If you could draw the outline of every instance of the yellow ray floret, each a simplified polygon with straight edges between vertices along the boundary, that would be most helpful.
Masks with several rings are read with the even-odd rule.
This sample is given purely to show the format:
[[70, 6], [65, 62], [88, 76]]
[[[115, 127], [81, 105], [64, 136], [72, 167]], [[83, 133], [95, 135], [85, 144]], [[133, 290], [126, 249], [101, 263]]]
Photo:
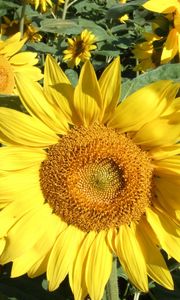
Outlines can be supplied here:
[[[148, 277], [168, 289], [173, 289], [173, 280], [160, 250], [164, 249], [168, 255], [179, 261], [180, 235], [179, 225], [180, 221], [180, 183], [179, 179], [180, 169], [180, 148], [178, 143], [180, 135], [179, 104], [180, 98], [176, 98], [180, 85], [169, 80], [161, 81], [143, 87], [120, 102], [120, 61], [117, 57], [104, 71], [98, 81], [93, 67], [88, 61], [83, 65], [77, 86], [73, 88], [66, 76], [53, 58], [48, 55], [45, 66], [44, 87], [20, 75], [16, 76], [16, 83], [19, 96], [29, 115], [5, 108], [0, 109], [1, 142], [7, 146], [0, 149], [0, 235], [1, 239], [0, 250], [0, 264], [13, 262], [11, 277], [17, 277], [27, 273], [31, 278], [46, 272], [50, 291], [55, 290], [68, 274], [71, 288], [76, 300], [82, 300], [88, 295], [94, 300], [101, 300], [108, 280], [111, 273], [113, 256], [117, 256], [130, 281], [142, 292], [148, 292]], [[17, 244], [17, 236], [21, 237]]]

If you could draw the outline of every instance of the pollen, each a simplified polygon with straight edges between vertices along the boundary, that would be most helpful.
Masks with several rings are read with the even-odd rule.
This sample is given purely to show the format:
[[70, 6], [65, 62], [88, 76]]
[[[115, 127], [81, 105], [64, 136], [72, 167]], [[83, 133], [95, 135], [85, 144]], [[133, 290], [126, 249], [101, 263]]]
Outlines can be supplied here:
[[152, 180], [153, 168], [150, 159], [145, 151], [142, 151], [138, 146], [133, 143], [131, 139], [115, 130], [101, 125], [95, 124], [88, 128], [80, 127], [75, 127], [65, 136], [60, 139], [59, 143], [52, 146], [48, 149], [47, 158], [42, 163], [40, 169], [40, 181], [41, 189], [46, 200], [52, 208], [54, 213], [67, 223], [73, 225], [86, 232], [93, 230], [98, 231], [114, 227], [118, 227], [123, 224], [129, 224], [133, 221], [138, 222], [145, 210], [151, 203]]
[[0, 55], [0, 93], [3, 94], [11, 94], [13, 91], [15, 84], [14, 79], [14, 75], [13, 70], [11, 65], [5, 57]]

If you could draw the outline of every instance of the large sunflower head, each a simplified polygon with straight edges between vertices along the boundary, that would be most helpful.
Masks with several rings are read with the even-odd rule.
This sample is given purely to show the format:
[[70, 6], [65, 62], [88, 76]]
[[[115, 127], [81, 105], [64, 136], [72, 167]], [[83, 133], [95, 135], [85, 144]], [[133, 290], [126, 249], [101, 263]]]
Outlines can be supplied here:
[[[20, 75], [15, 78], [21, 100], [30, 115], [6, 108], [0, 108], [1, 142], [7, 146], [1, 148], [0, 215], [1, 253], [0, 264], [13, 262], [11, 277], [17, 277], [27, 272], [29, 276], [34, 277], [46, 272], [50, 290], [56, 289], [68, 273], [70, 285], [76, 299], [83, 299], [88, 293], [92, 300], [100, 300], [111, 272], [113, 255], [118, 256], [121, 264], [133, 284], [142, 291], [148, 291], [148, 276], [168, 289], [173, 289], [172, 279], [160, 250], [164, 249], [170, 257], [180, 260], [179, 249], [180, 243], [178, 226], [180, 219], [179, 183], [180, 161], [180, 147], [178, 143], [180, 135], [179, 103], [180, 99], [175, 97], [180, 85], [169, 80], [156, 82], [140, 89], [120, 102], [120, 64], [118, 58], [106, 68], [98, 81], [90, 61], [83, 65], [77, 86], [73, 88], [65, 74], [51, 57], [47, 57], [45, 66], [44, 87], [24, 78]], [[17, 236], [21, 237], [17, 244]]]
[[5, 40], [0, 40], [0, 94], [13, 94], [15, 87], [15, 77], [17, 74], [21, 74], [29, 78], [34, 81], [40, 80], [43, 77], [39, 68], [34, 66], [34, 65], [38, 63], [38, 59], [36, 58], [37, 54], [30, 52], [20, 52], [21, 49], [26, 41], [26, 39], [20, 39], [21, 34], [18, 33]]
[[90, 59], [91, 55], [91, 51], [97, 48], [94, 44], [96, 40], [96, 36], [86, 29], [84, 30], [83, 30], [79, 36], [72, 38], [68, 38], [67, 43], [68, 41], [68, 47], [65, 51], [64, 49], [64, 56], [63, 60], [67, 62], [70, 67], [78, 66], [81, 63], [79, 62], [84, 62]]

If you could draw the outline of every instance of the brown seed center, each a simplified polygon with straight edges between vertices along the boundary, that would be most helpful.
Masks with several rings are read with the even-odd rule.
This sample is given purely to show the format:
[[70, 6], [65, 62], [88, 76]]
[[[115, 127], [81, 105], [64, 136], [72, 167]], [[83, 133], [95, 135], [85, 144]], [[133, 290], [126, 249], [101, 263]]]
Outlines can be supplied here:
[[152, 167], [149, 159], [146, 153], [133, 143], [130, 139], [114, 130], [101, 125], [94, 125], [88, 128], [81, 127], [72, 129], [68, 135], [62, 137], [59, 143], [50, 147], [48, 151], [47, 158], [41, 165], [40, 172], [40, 182], [42, 191], [46, 200], [53, 209], [54, 213], [61, 217], [65, 222], [76, 226], [84, 231], [107, 229], [113, 227], [117, 227], [123, 224], [128, 224], [132, 221], [138, 221], [150, 202], [152, 178]]

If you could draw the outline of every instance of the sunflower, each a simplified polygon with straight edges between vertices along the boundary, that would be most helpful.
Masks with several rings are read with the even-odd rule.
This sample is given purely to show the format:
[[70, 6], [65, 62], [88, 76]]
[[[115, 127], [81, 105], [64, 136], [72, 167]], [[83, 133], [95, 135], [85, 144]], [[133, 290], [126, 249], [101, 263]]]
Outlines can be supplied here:
[[171, 257], [180, 260], [179, 248], [180, 244], [178, 224], [180, 220], [179, 182], [180, 164], [180, 144], [178, 144], [180, 131], [179, 112], [179, 98], [175, 98], [180, 85], [167, 80], [153, 83], [140, 89], [119, 104], [120, 88], [120, 65], [118, 57], [105, 70], [98, 81], [93, 68], [89, 61], [83, 65], [77, 86], [73, 88], [66, 76], [53, 59], [48, 55], [45, 66], [45, 81], [43, 89], [39, 84], [26, 79], [19, 74], [17, 78], [17, 85], [21, 101], [30, 115], [7, 108], [0, 108], [1, 140], [6, 147], [1, 147], [1, 179], [0, 183], [1, 199], [0, 203], [1, 265], [13, 261], [11, 276], [16, 278], [27, 272], [31, 278], [46, 272], [50, 291], [55, 290], [68, 274], [71, 288], [76, 299], [83, 299], [88, 293], [92, 300], [100, 300], [111, 272], [113, 255], [117, 256], [129, 279], [136, 287], [144, 292], [148, 292], [148, 276], [166, 288], [173, 289], [173, 280], [159, 249], [163, 248]]
[[86, 29], [84, 30], [83, 30], [79, 36], [72, 38], [68, 38], [67, 43], [68, 41], [68, 49], [67, 49], [63, 51], [64, 55], [64, 56], [63, 60], [68, 62], [68, 66], [71, 67], [78, 66], [82, 60], [82, 62], [84, 62], [90, 59], [91, 55], [90, 51], [95, 49], [98, 48], [94, 44], [96, 40], [96, 36]]
[[15, 86], [15, 76], [20, 73], [24, 76], [28, 77], [34, 81], [41, 80], [42, 76], [40, 69], [34, 66], [38, 61], [36, 53], [28, 52], [19, 52], [25, 43], [26, 39], [19, 40], [22, 34], [18, 33], [4, 41], [0, 40], [0, 94], [12, 94], [14, 90]]
[[48, 6], [52, 7], [52, 1], [50, 0], [26, 0], [26, 2], [32, 5], [34, 5], [36, 10], [39, 8], [40, 8], [41, 13], [43, 13], [47, 11], [47, 6], [50, 5]]
[[[1, 24], [1, 33], [7, 36], [11, 36], [19, 31], [19, 26], [20, 22], [21, 21], [16, 19], [11, 21], [8, 17], [4, 16], [3, 19], [4, 19], [4, 23]], [[32, 42], [37, 42], [41, 40], [42, 38], [42, 37], [38, 32], [38, 31], [32, 24], [30, 20], [25, 19], [24, 26], [24, 32], [23, 37]]]
[[170, 61], [177, 55], [179, 61], [180, 53], [180, 5], [180, 1], [178, 0], [168, 0], [170, 1], [162, 0], [158, 0], [160, 1], [154, 0], [149, 0], [143, 5], [146, 9], [159, 13], [167, 14], [171, 14], [172, 20], [172, 27], [169, 32], [166, 40], [164, 44], [162, 53], [161, 58], [161, 62], [162, 64], [167, 63]]
[[146, 41], [141, 43], [137, 43], [132, 51], [134, 55], [138, 60], [139, 63], [137, 65], [134, 69], [136, 71], [146, 71], [149, 69], [153, 69], [159, 66], [160, 64], [160, 59], [162, 51], [161, 47], [160, 49], [158, 48], [156, 49], [154, 45], [154, 42], [160, 41], [161, 37], [160, 37], [153, 33], [146, 32], [145, 31], [143, 35]]

